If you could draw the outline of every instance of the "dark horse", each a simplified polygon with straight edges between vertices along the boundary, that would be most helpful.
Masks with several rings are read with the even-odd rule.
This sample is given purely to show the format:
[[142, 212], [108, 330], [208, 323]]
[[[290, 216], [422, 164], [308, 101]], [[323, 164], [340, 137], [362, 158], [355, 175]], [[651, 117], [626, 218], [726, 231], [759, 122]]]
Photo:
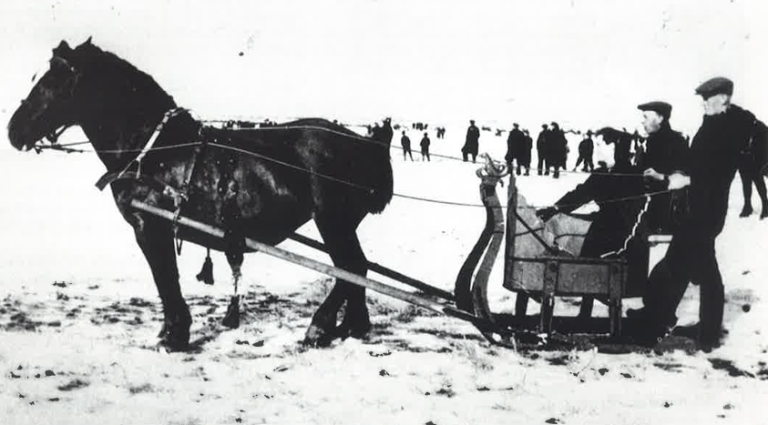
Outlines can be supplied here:
[[[80, 126], [105, 166], [113, 195], [121, 215], [134, 228], [136, 239], [150, 267], [163, 305], [164, 319], [160, 343], [174, 350], [188, 347], [191, 316], [180, 289], [174, 237], [226, 252], [233, 269], [242, 261], [244, 236], [275, 245], [313, 218], [335, 266], [364, 276], [368, 265], [355, 231], [366, 214], [381, 212], [391, 199], [393, 183], [388, 145], [361, 137], [346, 128], [322, 119], [307, 119], [261, 129], [223, 130], [203, 126], [183, 110], [177, 110], [174, 100], [149, 76], [113, 54], [97, 47], [89, 40], [73, 49], [64, 40], [54, 49], [49, 70], [41, 77], [13, 116], [8, 126], [9, 139], [15, 148], [28, 150], [63, 127]], [[315, 314], [305, 336], [308, 344], [326, 344], [336, 336], [365, 334], [370, 327], [364, 288], [339, 280]], [[172, 222], [132, 209], [129, 202], [135, 199], [177, 212], [183, 215], [227, 230], [228, 238], [221, 240], [181, 227], [176, 229]], [[337, 329], [337, 314], [344, 301], [348, 303], [342, 323]], [[151, 138], [155, 144], [140, 157]], [[113, 178], [121, 172], [134, 178]]]
[[768, 218], [768, 195], [764, 178], [768, 175], [768, 128], [762, 121], [756, 120], [748, 148], [743, 152], [739, 169], [740, 179], [742, 183], [744, 205], [739, 217], [747, 217], [752, 214], [753, 210], [751, 201], [752, 193], [752, 185], [754, 183], [761, 201], [762, 207], [760, 218]]

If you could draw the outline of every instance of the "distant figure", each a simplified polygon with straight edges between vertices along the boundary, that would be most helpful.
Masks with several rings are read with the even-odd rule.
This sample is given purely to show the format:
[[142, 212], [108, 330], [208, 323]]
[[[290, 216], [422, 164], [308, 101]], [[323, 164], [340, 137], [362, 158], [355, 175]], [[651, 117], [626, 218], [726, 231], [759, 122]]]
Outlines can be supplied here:
[[431, 162], [429, 152], [430, 140], [427, 132], [425, 132], [423, 137], [421, 140], [420, 144], [421, 150], [422, 160], [423, 162], [426, 157], [426, 160]]
[[462, 149], [463, 161], [466, 162], [468, 161], [468, 156], [471, 155], [472, 157], [472, 162], [475, 163], [479, 148], [479, 141], [480, 133], [479, 129], [475, 125], [475, 121], [470, 119], [470, 125], [468, 128], [466, 136], [465, 143]]
[[556, 122], [551, 123], [552, 129], [549, 131], [547, 144], [549, 164], [554, 166], [553, 177], [557, 179], [560, 175], [560, 168], [566, 169], [567, 149], [567, 140], [562, 130], [561, 130]]
[[517, 167], [516, 174], [521, 175], [521, 169], [520, 156], [524, 148], [526, 141], [524, 133], [519, 128], [519, 123], [513, 123], [513, 128], [509, 133], [507, 140], [507, 151], [505, 158], [508, 166], [508, 170], [512, 171], [513, 161], [517, 160]]
[[372, 138], [376, 140], [380, 140], [382, 134], [380, 125], [379, 125], [377, 121], [372, 128], [369, 124], [368, 129], [368, 137]]
[[391, 125], [391, 118], [388, 117], [383, 120], [383, 125], [381, 128], [381, 140], [389, 145], [391, 145], [394, 134], [393, 129]]
[[537, 153], [538, 163], [537, 167], [538, 175], [541, 176], [543, 168], [546, 167], [546, 175], [549, 175], [549, 165], [547, 159], [547, 139], [549, 131], [547, 124], [543, 124], [542, 129], [537, 139]]
[[[524, 138], [524, 143], [522, 148], [518, 156], [518, 168], [521, 164], [525, 169], [524, 176], [530, 176], [530, 170], [531, 158], [532, 144], [533, 142], [527, 129], [523, 130]], [[518, 175], [519, 173], [519, 167], [518, 169]]]
[[402, 131], [401, 144], [403, 150], [404, 162], [406, 159], [406, 155], [410, 156], [411, 161], [413, 161], [411, 146], [411, 141], [408, 136], [407, 136], [405, 131]]
[[584, 172], [590, 172], [594, 170], [593, 156], [594, 150], [594, 143], [591, 137], [592, 135], [592, 131], [588, 130], [584, 139], [580, 143], [578, 149], [579, 156], [573, 170], [575, 171], [582, 162], [584, 163], [582, 170]]

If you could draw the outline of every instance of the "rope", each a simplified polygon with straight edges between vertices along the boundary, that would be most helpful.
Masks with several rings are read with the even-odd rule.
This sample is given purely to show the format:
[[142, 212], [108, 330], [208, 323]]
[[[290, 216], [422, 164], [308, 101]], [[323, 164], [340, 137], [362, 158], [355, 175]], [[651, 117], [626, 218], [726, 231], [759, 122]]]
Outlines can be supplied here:
[[[345, 180], [313, 171], [306, 168], [287, 163], [273, 158], [243, 149], [212, 142], [208, 145], [238, 152], [256, 157], [303, 172], [373, 193], [374, 189]], [[399, 193], [394, 192], [393, 197], [428, 203], [451, 206], [479, 208], [485, 208], [483, 204], [451, 201]], [[597, 205], [643, 198], [647, 195], [652, 196], [672, 192], [672, 190], [662, 190], [645, 194], [611, 199], [598, 202], [592, 201]], [[121, 149], [113, 150], [93, 149], [89, 150], [75, 149], [69, 150], [81, 153], [119, 153], [140, 152], [144, 149]], [[171, 149], [201, 145], [201, 142], [191, 142], [169, 146], [153, 147], [151, 151]], [[68, 146], [85, 144], [90, 142], [86, 141], [69, 144], [55, 145], [44, 145], [38, 146], [43, 149], [62, 150]], [[533, 205], [517, 206], [517, 210], [544, 208], [555, 204], [534, 206]], [[580, 206], [582, 204], [564, 204], [559, 207]], [[608, 175], [625, 175], [618, 173], [604, 173]], [[508, 208], [505, 204], [501, 208]], [[639, 177], [639, 174], [632, 174]]]
[[[316, 172], [306, 168], [288, 163], [260, 154], [236, 147], [210, 142], [209, 145], [252, 156], [309, 174], [365, 191], [369, 193], [374, 193], [375, 189], [342, 179]], [[87, 152], [112, 154], [119, 153], [147, 152], [152, 151], [173, 149], [201, 145], [201, 142], [192, 142], [159, 147], [128, 149], [94, 149], [86, 150], [69, 148], [69, 146], [76, 146], [90, 143], [90, 140], [66, 144], [44, 145], [37, 146], [41, 149], [64, 150], [71, 152], [87, 153]], [[389, 147], [388, 144], [359, 135], [346, 133], [323, 127], [307, 125], [291, 126], [282, 126], [278, 126], [247, 130], [269, 131], [290, 129], [321, 130], [368, 143], [374, 143], [384, 147]], [[483, 204], [451, 201], [397, 193], [393, 193], [394, 197], [416, 201], [442, 205], [478, 208], [485, 208]], [[671, 190], [663, 190], [640, 195], [630, 196], [606, 200], [598, 202], [592, 201], [597, 205], [643, 198], [647, 196], [655, 196], [660, 194], [672, 192]], [[590, 173], [562, 170], [563, 173], [621, 176], [643, 176], [643, 174], [629, 173], [609, 173], [594, 172]], [[435, 156], [457, 161], [466, 162], [461, 158], [448, 155], [432, 154]], [[544, 208], [553, 205], [528, 206], [518, 206], [517, 210]], [[560, 205], [560, 207], [581, 206], [580, 204]], [[396, 146], [391, 146], [400, 149], [404, 148]], [[501, 208], [507, 208], [506, 204]]]

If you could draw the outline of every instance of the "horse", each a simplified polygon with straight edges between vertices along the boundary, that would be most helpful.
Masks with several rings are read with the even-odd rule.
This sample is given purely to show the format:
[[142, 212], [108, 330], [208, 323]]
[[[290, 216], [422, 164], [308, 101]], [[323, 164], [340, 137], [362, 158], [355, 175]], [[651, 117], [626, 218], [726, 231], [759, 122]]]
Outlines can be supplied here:
[[752, 185], [754, 184], [757, 190], [762, 206], [761, 219], [768, 217], [768, 194], [766, 188], [765, 177], [768, 176], [768, 127], [761, 121], [755, 120], [753, 132], [748, 146], [742, 154], [738, 171], [742, 185], [744, 204], [739, 217], [747, 217], [751, 215], [753, 211], [751, 200], [752, 194]]
[[[11, 145], [20, 150], [30, 150], [67, 127], [80, 126], [108, 172], [100, 181], [110, 186], [117, 208], [127, 223], [133, 227], [136, 240], [152, 272], [165, 316], [158, 343], [171, 351], [189, 348], [191, 315], [180, 289], [175, 247], [176, 240], [185, 240], [225, 253], [237, 279], [246, 237], [271, 245], [280, 243], [311, 218], [315, 223], [334, 265], [350, 272], [365, 276], [368, 264], [355, 230], [367, 214], [382, 212], [394, 194], [389, 145], [360, 136], [343, 126], [321, 119], [305, 119], [261, 128], [234, 130], [211, 128], [194, 119], [189, 112], [180, 108], [152, 77], [116, 55], [98, 47], [89, 39], [72, 49], [64, 40], [53, 51], [48, 71], [39, 79], [13, 115], [7, 127]], [[312, 345], [326, 345], [339, 336], [363, 336], [371, 329], [364, 289], [339, 279], [313, 316], [303, 342]], [[139, 200], [227, 230], [225, 239], [217, 239], [132, 208], [132, 200]], [[346, 301], [346, 308], [342, 323], [337, 325], [337, 313]]]

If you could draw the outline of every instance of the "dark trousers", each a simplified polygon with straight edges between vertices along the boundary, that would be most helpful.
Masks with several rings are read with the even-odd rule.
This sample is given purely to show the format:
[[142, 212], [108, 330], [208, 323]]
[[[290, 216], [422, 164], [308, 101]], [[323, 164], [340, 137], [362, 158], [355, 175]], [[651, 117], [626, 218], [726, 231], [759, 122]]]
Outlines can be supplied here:
[[427, 161], [430, 161], [429, 148], [430, 147], [422, 147], [421, 149], [422, 161], [426, 158]]
[[547, 176], [549, 173], [549, 166], [550, 168], [549, 162], [546, 158], [546, 156], [542, 151], [538, 151], [538, 159], [537, 170], [539, 175], [541, 175], [543, 170], [545, 166], [546, 168]]
[[577, 162], [575, 166], [574, 165], [574, 170], [578, 168], [578, 167], [582, 162], [583, 160], [584, 164], [582, 171], [593, 171], [594, 167], [593, 160], [591, 155], [585, 156], [580, 155], [577, 160]]
[[411, 161], [413, 161], [412, 152], [410, 147], [405, 148], [405, 147], [403, 148], [404, 162], [406, 159], [406, 155], [410, 157]]
[[475, 163], [477, 154], [473, 152], [470, 152], [462, 151], [463, 159], [464, 163], [468, 161], [469, 154], [472, 158], [472, 162]]
[[675, 233], [665, 256], [652, 270], [644, 300], [646, 316], [652, 331], [659, 333], [676, 321], [676, 310], [690, 282], [700, 287], [700, 342], [713, 345], [719, 338], [722, 324], [724, 305], [724, 288], [715, 253], [715, 236], [706, 234], [706, 229], [697, 229], [689, 225]]

